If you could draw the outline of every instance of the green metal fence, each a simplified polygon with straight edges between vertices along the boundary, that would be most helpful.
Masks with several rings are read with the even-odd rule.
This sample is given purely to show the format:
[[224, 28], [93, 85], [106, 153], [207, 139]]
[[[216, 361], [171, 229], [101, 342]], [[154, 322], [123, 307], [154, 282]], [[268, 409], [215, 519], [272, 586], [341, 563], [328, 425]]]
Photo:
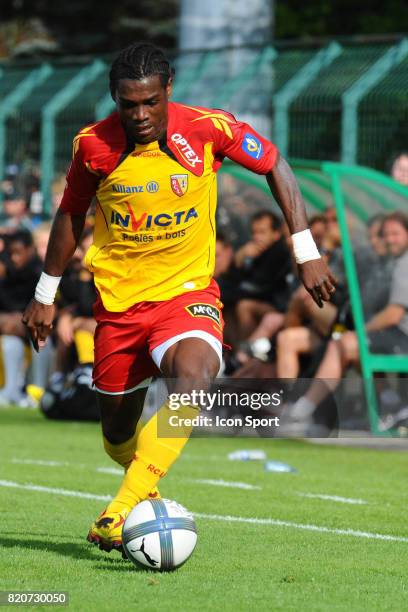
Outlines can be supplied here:
[[369, 182], [372, 186], [388, 193], [388, 204], [402, 201], [405, 209], [408, 198], [408, 189], [397, 184], [386, 176], [369, 169], [324, 162], [321, 167], [322, 171], [330, 177], [341, 232], [343, 253], [354, 323], [358, 340], [360, 360], [369, 418], [372, 432], [378, 435], [383, 433], [379, 426], [378, 402], [374, 380], [374, 374], [380, 372], [408, 373], [408, 355], [373, 354], [370, 350], [368, 344], [362, 303], [360, 291], [360, 284], [357, 273], [351, 238], [346, 215], [347, 207], [345, 196], [348, 184], [356, 185], [356, 181]]
[[[320, 47], [289, 48], [279, 45], [258, 49], [251, 49], [237, 57], [231, 49], [184, 53], [173, 58], [177, 71], [174, 92], [174, 100], [205, 106], [223, 107], [245, 117], [263, 117], [265, 129], [278, 145], [284, 155], [306, 159], [323, 159], [363, 164], [379, 169], [384, 169], [391, 155], [405, 148], [408, 137], [408, 41], [404, 39], [392, 44], [360, 45], [333, 41]], [[115, 108], [108, 90], [108, 74], [111, 58], [85, 58], [80, 61], [61, 60], [36, 64], [3, 63], [0, 67], [0, 179], [7, 163], [23, 164], [27, 159], [40, 163], [45, 206], [49, 212], [52, 180], [66, 169], [70, 158], [72, 138], [81, 126], [107, 116]]]

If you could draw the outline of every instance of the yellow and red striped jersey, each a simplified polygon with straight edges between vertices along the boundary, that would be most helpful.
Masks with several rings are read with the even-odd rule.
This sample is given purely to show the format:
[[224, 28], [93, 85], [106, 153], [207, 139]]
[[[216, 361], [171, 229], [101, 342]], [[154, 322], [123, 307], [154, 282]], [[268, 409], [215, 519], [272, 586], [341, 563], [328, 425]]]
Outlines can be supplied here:
[[225, 156], [259, 174], [266, 174], [273, 168], [277, 157], [277, 148], [253, 130], [248, 124], [239, 121], [225, 111], [191, 107], [169, 102], [167, 132], [163, 140], [145, 144], [129, 144], [117, 113], [80, 131], [74, 140], [73, 160], [67, 175], [67, 183], [60, 209], [71, 214], [84, 214], [95, 196], [97, 200], [94, 241], [86, 256], [87, 265], [94, 275], [95, 283], [105, 307], [108, 311], [121, 312], [140, 301], [162, 301], [191, 290], [199, 290], [209, 286], [213, 272], [215, 253], [215, 216], [217, 196], [216, 174]]

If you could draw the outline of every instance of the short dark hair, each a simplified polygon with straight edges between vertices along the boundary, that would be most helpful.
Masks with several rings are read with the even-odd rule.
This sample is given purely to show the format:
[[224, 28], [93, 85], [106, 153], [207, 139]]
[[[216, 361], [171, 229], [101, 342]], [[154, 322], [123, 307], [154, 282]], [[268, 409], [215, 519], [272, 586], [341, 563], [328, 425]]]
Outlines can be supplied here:
[[120, 79], [129, 79], [140, 80], [146, 77], [159, 75], [162, 86], [166, 87], [170, 79], [174, 76], [175, 72], [161, 49], [150, 43], [133, 43], [121, 51], [112, 64], [109, 76], [110, 82], [110, 91], [113, 99], [115, 99], [116, 90]]
[[19, 242], [23, 244], [26, 248], [33, 246], [33, 237], [31, 233], [29, 231], [25, 230], [17, 230], [17, 231], [10, 235], [8, 242], [9, 245], [15, 242]]
[[367, 224], [368, 228], [371, 228], [374, 224], [379, 223], [382, 225], [386, 217], [386, 215], [382, 213], [379, 213], [374, 215], [368, 219]]
[[389, 221], [393, 221], [399, 223], [408, 233], [408, 215], [401, 211], [396, 211], [388, 215], [386, 215], [382, 223], [381, 231], [383, 231], [384, 225]]
[[321, 223], [325, 224], [328, 222], [323, 214], [315, 214], [317, 215], [313, 215], [308, 221], [309, 227], [316, 223]]
[[260, 220], [264, 218], [268, 218], [271, 224], [271, 228], [276, 231], [282, 229], [282, 225], [283, 221], [280, 217], [271, 211], [266, 209], [262, 209], [253, 215], [251, 219], [251, 226], [255, 222]]

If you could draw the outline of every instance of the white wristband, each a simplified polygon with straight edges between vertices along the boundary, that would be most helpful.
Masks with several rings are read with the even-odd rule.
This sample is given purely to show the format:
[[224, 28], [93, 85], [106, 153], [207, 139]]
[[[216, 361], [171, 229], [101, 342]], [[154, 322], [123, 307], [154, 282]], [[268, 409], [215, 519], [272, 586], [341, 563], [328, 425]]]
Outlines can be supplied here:
[[61, 280], [61, 277], [51, 276], [44, 272], [42, 273], [36, 287], [35, 294], [35, 299], [36, 301], [46, 305], [53, 305], [55, 297], [59, 284]]
[[310, 229], [307, 229], [296, 233], [292, 235], [293, 247], [295, 258], [297, 263], [301, 264], [311, 260], [319, 259], [321, 257], [311, 233]]

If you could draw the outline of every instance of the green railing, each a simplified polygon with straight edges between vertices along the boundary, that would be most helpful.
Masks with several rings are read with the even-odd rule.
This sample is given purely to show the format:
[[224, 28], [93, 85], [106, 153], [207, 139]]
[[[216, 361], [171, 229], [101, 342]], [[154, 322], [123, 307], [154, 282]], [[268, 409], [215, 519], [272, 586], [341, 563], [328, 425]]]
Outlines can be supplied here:
[[[291, 158], [340, 160], [384, 169], [391, 155], [405, 148], [408, 140], [408, 41], [402, 38], [394, 43], [357, 44], [353, 41], [331, 42], [320, 47], [280, 45], [278, 40], [273, 47], [241, 50], [226, 49], [180, 53], [173, 59], [177, 69], [173, 99], [189, 104], [222, 107], [257, 124], [265, 136], [273, 138], [283, 153]], [[82, 126], [105, 117], [114, 110], [114, 103], [108, 89], [109, 58], [91, 60], [87, 58], [71, 60], [61, 58], [45, 64], [11, 62], [0, 65], [0, 181], [3, 177], [6, 164], [40, 163], [46, 213], [51, 210], [51, 184], [69, 165], [72, 139]], [[318, 209], [327, 189], [322, 185], [320, 192], [311, 182], [311, 177], [304, 174], [299, 179], [305, 191]]]
[[361, 367], [371, 429], [374, 434], [382, 434], [379, 428], [378, 404], [374, 380], [374, 373], [382, 372], [408, 373], [408, 355], [373, 354], [369, 350], [359, 283], [346, 215], [347, 208], [344, 195], [344, 181], [356, 179], [368, 179], [374, 186], [378, 184], [389, 189], [390, 194], [396, 194], [398, 200], [400, 195], [405, 198], [405, 208], [408, 202], [408, 188], [404, 188], [385, 175], [367, 168], [324, 162], [321, 167], [324, 173], [331, 177], [333, 193], [342, 240], [342, 247], [353, 316], [359, 347]]

